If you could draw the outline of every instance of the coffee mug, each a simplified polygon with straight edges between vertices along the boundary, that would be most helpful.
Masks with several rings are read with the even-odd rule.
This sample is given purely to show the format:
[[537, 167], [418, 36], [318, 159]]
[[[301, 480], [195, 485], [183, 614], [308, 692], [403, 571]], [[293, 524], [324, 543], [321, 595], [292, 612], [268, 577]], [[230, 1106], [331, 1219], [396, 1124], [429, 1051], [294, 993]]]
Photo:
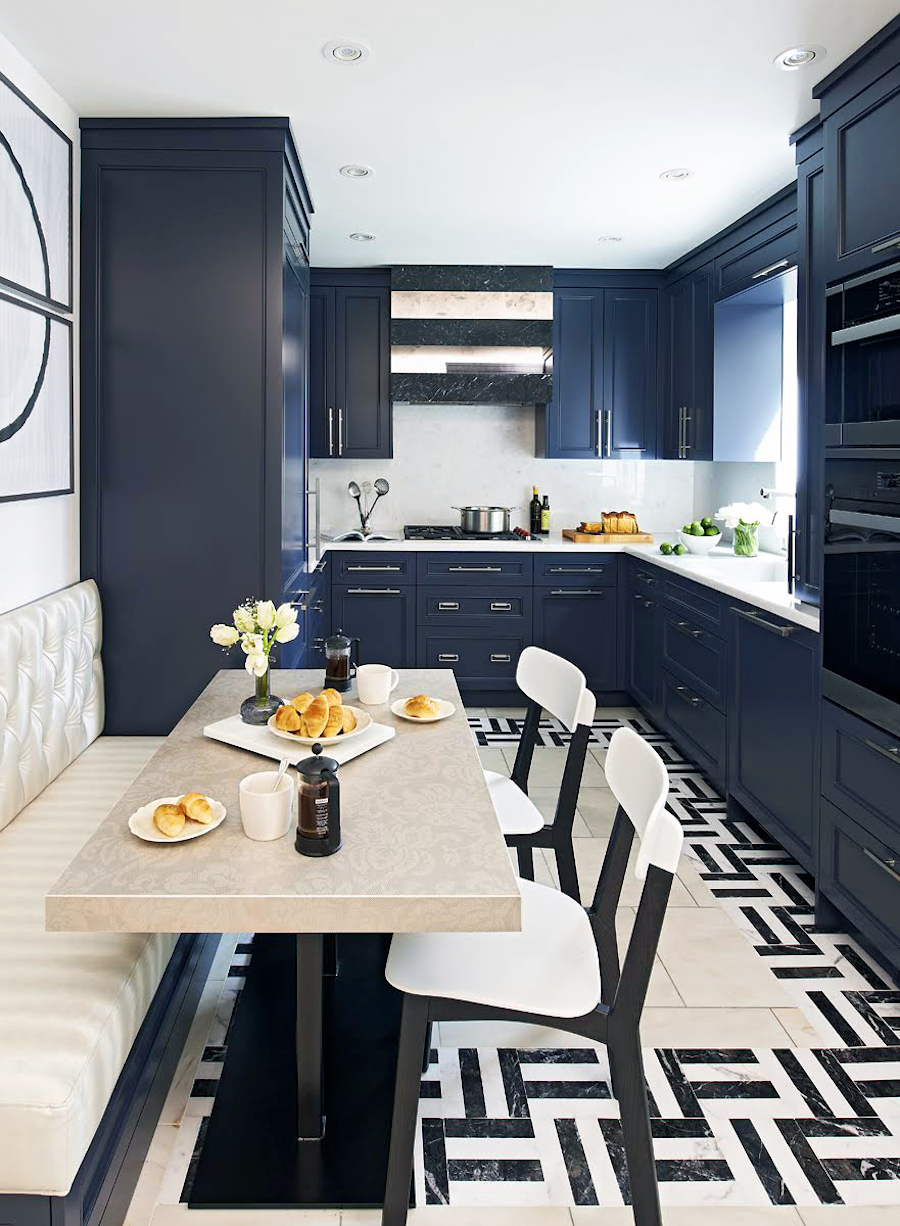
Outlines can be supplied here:
[[362, 664], [357, 667], [356, 679], [359, 701], [365, 705], [383, 705], [387, 703], [390, 695], [397, 687], [399, 682], [399, 673], [388, 666], [380, 664]]
[[282, 838], [291, 827], [295, 786], [293, 778], [287, 774], [282, 777], [275, 792], [273, 788], [277, 778], [277, 771], [253, 773], [240, 781], [239, 792], [241, 820], [244, 832], [251, 839], [262, 841]]

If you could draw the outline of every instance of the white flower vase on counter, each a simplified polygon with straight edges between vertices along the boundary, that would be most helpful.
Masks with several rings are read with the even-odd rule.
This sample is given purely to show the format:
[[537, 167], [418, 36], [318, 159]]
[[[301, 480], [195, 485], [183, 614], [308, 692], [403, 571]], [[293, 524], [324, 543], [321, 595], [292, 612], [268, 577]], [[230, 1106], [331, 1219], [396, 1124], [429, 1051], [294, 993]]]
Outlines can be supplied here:
[[209, 630], [212, 641], [227, 651], [239, 643], [246, 657], [245, 668], [255, 679], [255, 693], [241, 704], [240, 712], [243, 722], [254, 725], [265, 725], [284, 700], [270, 693], [270, 669], [276, 644], [285, 644], [296, 638], [299, 632], [296, 613], [293, 607], [286, 603], [276, 607], [272, 601], [254, 601], [248, 600], [233, 611], [233, 624], [216, 624]]
[[759, 523], [745, 523], [741, 521], [734, 528], [733, 550], [735, 555], [741, 557], [756, 557], [759, 550]]
[[759, 550], [759, 527], [764, 518], [771, 523], [771, 512], [759, 503], [734, 503], [719, 509], [715, 517], [733, 530], [733, 552], [738, 557], [757, 557]]

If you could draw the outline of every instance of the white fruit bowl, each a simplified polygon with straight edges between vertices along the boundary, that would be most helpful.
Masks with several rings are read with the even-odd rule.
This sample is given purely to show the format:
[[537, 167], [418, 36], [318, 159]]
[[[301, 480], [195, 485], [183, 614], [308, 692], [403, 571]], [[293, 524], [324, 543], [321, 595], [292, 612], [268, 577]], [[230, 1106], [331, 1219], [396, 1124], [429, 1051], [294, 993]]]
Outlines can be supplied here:
[[714, 535], [695, 536], [679, 530], [677, 534], [680, 543], [684, 545], [690, 553], [698, 555], [707, 555], [721, 541], [722, 535], [720, 531]]

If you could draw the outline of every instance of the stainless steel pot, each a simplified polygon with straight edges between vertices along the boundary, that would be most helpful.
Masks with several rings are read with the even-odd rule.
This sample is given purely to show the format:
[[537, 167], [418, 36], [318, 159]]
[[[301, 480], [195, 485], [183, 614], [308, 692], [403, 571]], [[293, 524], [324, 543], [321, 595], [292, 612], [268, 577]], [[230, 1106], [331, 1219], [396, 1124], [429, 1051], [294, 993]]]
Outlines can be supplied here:
[[494, 506], [464, 506], [452, 508], [461, 511], [461, 519], [460, 526], [462, 531], [467, 533], [484, 534], [504, 532], [509, 531], [510, 519], [510, 511], [514, 508]]

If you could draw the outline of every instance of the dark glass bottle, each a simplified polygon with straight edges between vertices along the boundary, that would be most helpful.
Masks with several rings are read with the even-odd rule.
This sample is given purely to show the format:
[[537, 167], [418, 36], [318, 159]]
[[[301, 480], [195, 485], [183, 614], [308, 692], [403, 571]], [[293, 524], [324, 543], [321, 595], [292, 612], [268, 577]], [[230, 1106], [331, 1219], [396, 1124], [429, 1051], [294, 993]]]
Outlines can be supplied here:
[[533, 496], [530, 505], [530, 531], [532, 535], [538, 535], [541, 531], [541, 504], [537, 485], [533, 486]]

